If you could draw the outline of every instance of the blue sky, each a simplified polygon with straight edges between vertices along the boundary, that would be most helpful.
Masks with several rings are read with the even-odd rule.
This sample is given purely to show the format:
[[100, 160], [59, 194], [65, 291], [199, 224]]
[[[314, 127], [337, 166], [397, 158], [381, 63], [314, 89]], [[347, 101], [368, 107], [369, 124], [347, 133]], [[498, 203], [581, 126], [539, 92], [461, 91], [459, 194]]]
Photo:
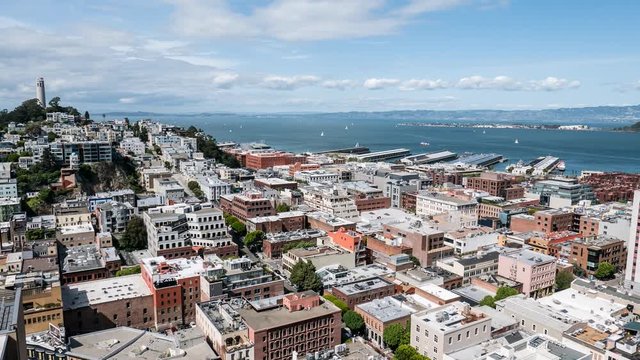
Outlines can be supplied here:
[[640, 26], [636, 23], [640, 8], [639, 1], [543, 0], [321, 0], [232, 0], [104, 0], [37, 0], [31, 1], [3, 1], [0, 5], [0, 35], [3, 41], [0, 57], [0, 108], [13, 108], [21, 101], [34, 96], [35, 77], [45, 76], [48, 98], [59, 95], [64, 102], [95, 112], [116, 111], [198, 112], [205, 111], [229, 111], [242, 112], [383, 110], [404, 109], [538, 109], [564, 107], [637, 104], [640, 93]]

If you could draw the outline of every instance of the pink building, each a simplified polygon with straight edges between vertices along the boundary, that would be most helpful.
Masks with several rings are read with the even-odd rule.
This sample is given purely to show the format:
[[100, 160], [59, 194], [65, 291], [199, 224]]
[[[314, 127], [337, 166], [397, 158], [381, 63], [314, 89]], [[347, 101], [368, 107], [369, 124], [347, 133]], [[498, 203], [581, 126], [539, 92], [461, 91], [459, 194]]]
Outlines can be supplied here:
[[522, 283], [522, 293], [534, 298], [543, 297], [552, 293], [555, 281], [556, 267], [556, 258], [526, 249], [518, 250], [500, 254], [498, 266], [498, 275], [508, 278], [508, 279]]

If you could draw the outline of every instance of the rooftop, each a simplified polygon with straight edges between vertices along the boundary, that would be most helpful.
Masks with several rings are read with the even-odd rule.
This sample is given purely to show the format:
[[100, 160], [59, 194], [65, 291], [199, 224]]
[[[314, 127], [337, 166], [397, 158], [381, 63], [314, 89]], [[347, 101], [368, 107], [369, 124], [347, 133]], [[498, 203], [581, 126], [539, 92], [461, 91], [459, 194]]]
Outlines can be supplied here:
[[435, 284], [428, 283], [419, 287], [420, 290], [424, 291], [424, 292], [447, 302], [459, 298], [458, 295]]
[[93, 269], [101, 268], [105, 266], [106, 258], [94, 244], [88, 244], [90, 245], [85, 245], [68, 248], [65, 250], [63, 263], [62, 267], [63, 273], [68, 273]]
[[351, 295], [382, 288], [392, 285], [391, 283], [387, 281], [380, 278], [371, 278], [369, 279], [363, 280], [351, 283], [340, 285], [333, 288], [336, 289], [347, 295]]
[[440, 307], [415, 314], [415, 316], [434, 327], [438, 327], [441, 331], [445, 332], [457, 330], [473, 323], [489, 319], [488, 315], [475, 308], [471, 308], [468, 304], [461, 302], [455, 302]]
[[340, 309], [330, 302], [321, 300], [321, 304], [304, 310], [294, 311], [289, 311], [286, 307], [280, 306], [266, 310], [258, 311], [252, 307], [248, 308], [246, 307], [239, 310], [240, 314], [246, 323], [255, 331], [286, 326], [290, 326], [295, 323], [336, 313], [340, 313]]
[[556, 261], [555, 257], [547, 255], [541, 253], [526, 249], [519, 249], [521, 250], [510, 252], [506, 252], [501, 255], [507, 257], [516, 259], [521, 263], [525, 263], [532, 266], [536, 266], [548, 263], [552, 263]]
[[150, 296], [151, 292], [142, 278], [140, 274], [131, 275], [111, 278], [71, 284], [62, 286], [62, 296], [65, 311], [108, 302], [145, 296]]
[[326, 235], [325, 231], [314, 229], [303, 229], [289, 232], [277, 233], [271, 233], [266, 235], [266, 240], [273, 243], [276, 242], [292, 241], [308, 239], [322, 237]]
[[198, 276], [206, 270], [203, 259], [196, 257], [189, 259], [180, 258], [168, 260], [161, 256], [157, 257], [142, 259], [142, 265], [151, 276], [156, 286], [160, 283], [169, 280], [177, 280], [185, 278], [194, 277]]
[[384, 323], [404, 318], [408, 318], [411, 314], [410, 310], [405, 309], [396, 302], [387, 297], [380, 299], [375, 299], [369, 302], [357, 305], [356, 306], [375, 318]]

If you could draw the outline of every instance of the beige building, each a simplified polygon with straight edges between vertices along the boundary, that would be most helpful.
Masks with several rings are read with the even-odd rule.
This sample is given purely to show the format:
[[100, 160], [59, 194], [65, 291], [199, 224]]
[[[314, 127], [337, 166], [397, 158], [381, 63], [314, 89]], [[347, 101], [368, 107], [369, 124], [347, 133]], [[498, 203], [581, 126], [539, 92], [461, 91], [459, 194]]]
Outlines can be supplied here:
[[351, 252], [332, 246], [318, 246], [320, 247], [303, 248], [293, 249], [282, 255], [282, 265], [285, 272], [289, 273], [295, 264], [299, 261], [311, 262], [317, 270], [329, 265], [340, 264], [346, 268], [351, 269], [355, 267], [355, 254]]
[[71, 247], [78, 246], [95, 244], [96, 240], [94, 228], [90, 223], [81, 223], [83, 224], [64, 226], [59, 227], [56, 233], [56, 238], [60, 244], [66, 247]]
[[491, 316], [463, 302], [456, 302], [416, 313], [411, 316], [411, 333], [410, 344], [421, 354], [435, 360], [442, 360], [447, 353], [451, 353], [491, 339]]

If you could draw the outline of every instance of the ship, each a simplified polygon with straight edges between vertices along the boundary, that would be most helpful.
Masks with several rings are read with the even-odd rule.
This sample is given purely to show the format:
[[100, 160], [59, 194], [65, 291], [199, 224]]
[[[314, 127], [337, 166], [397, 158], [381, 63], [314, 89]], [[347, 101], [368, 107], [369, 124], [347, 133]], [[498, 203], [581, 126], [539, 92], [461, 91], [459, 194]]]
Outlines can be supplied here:
[[431, 145], [427, 142], [420, 142], [420, 145], [423, 146], [428, 146]]
[[324, 136], [324, 132], [321, 132], [320, 136], [323, 137]]
[[514, 143], [516, 144], [520, 144], [519, 143], [518, 139], [515, 139]]
[[566, 167], [566, 166], [565, 162], [561, 160], [562, 161], [559, 161], [556, 167], [557, 170], [560, 171], [565, 171]]

